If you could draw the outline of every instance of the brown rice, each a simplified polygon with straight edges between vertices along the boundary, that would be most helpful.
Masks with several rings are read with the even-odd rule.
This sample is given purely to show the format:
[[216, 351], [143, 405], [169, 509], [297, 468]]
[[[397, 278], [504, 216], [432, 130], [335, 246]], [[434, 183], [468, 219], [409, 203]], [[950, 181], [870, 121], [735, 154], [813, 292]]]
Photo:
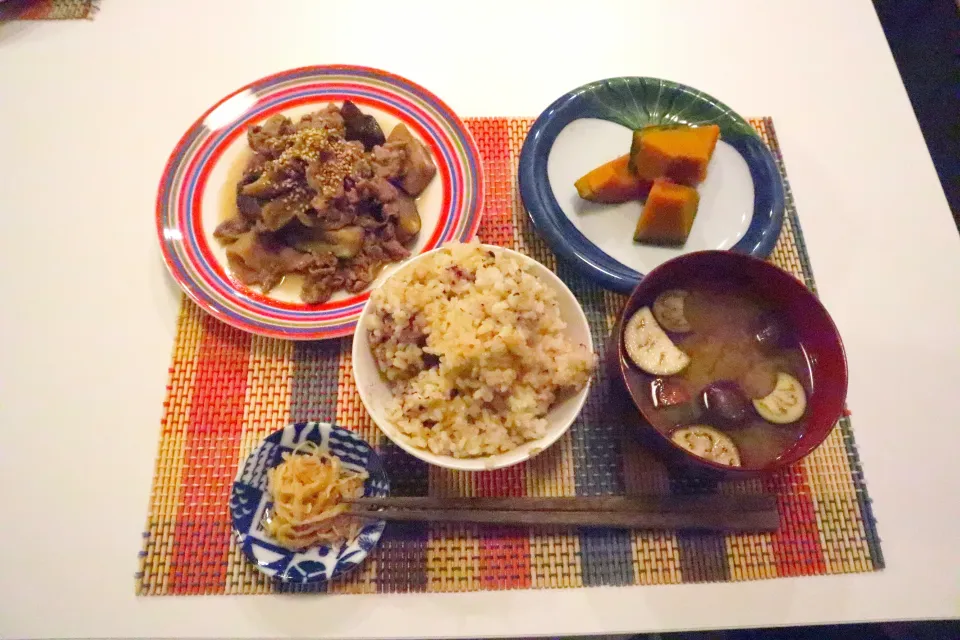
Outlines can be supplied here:
[[365, 327], [378, 368], [394, 392], [386, 408], [387, 417], [414, 447], [460, 458], [500, 454], [545, 434], [547, 412], [560, 395], [582, 389], [596, 365], [596, 357], [584, 344], [573, 344], [565, 334], [566, 325], [561, 318], [555, 292], [533, 273], [529, 266], [505, 252], [474, 243], [449, 245], [401, 270], [371, 295], [371, 310]]

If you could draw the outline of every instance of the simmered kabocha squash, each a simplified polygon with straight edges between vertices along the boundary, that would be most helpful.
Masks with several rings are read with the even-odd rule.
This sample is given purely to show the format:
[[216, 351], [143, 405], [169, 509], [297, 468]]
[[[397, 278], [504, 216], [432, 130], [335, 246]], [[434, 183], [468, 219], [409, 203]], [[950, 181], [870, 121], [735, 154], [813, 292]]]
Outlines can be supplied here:
[[708, 165], [716, 146], [720, 131], [718, 125], [706, 125], [701, 127], [673, 126], [658, 126], [646, 127], [634, 132], [630, 163], [631, 169], [640, 179], [653, 180], [659, 178], [666, 178], [674, 182], [694, 187], [706, 178]]
[[685, 243], [692, 227], [697, 211], [700, 196], [694, 188], [658, 179], [654, 183], [637, 224], [634, 236], [634, 241], [669, 246], [679, 246]]
[[629, 168], [629, 154], [615, 159], [591, 171], [574, 183], [580, 197], [590, 201], [609, 204], [625, 202], [642, 198], [646, 195], [653, 181], [639, 179]]

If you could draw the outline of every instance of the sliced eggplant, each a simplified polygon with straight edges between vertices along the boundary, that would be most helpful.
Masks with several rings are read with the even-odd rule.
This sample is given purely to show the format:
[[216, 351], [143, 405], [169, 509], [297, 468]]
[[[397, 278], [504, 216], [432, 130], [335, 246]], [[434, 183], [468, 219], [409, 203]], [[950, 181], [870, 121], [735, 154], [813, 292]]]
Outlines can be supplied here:
[[627, 323], [624, 334], [625, 349], [631, 360], [641, 369], [653, 375], [672, 375], [680, 372], [689, 364], [690, 359], [684, 352], [677, 348], [656, 321], [649, 307], [643, 307], [634, 314]]
[[258, 198], [273, 198], [291, 189], [293, 183], [286, 179], [286, 175], [277, 167], [269, 166], [253, 181], [243, 186], [240, 190], [240, 195], [250, 196]]
[[411, 196], [416, 197], [425, 189], [436, 173], [436, 167], [426, 146], [413, 136], [409, 130], [402, 122], [394, 127], [388, 138], [388, 142], [401, 147], [405, 150], [400, 186]]
[[[363, 244], [364, 234], [364, 230], [358, 226], [348, 226], [334, 230], [326, 230], [322, 232], [324, 239], [337, 245], [345, 248], [346, 252], [350, 254], [348, 257], [353, 257], [359, 252]], [[344, 257], [339, 255], [337, 257]]]
[[734, 467], [742, 466], [739, 450], [729, 436], [714, 428], [706, 425], [693, 425], [677, 429], [671, 433], [671, 441], [684, 449], [697, 456], [716, 463]]
[[[257, 220], [260, 214], [262, 203], [257, 197], [243, 194], [243, 188], [247, 185], [257, 180], [262, 172], [262, 167], [251, 171], [249, 167], [238, 183], [236, 189], [236, 203], [238, 211], [241, 216], [248, 219], [253, 222]], [[255, 155], [254, 158], [263, 158], [259, 155]]]
[[331, 253], [341, 259], [350, 259], [357, 255], [362, 247], [364, 236], [364, 229], [358, 226], [348, 226], [340, 229], [332, 230], [311, 229], [295, 240], [294, 245], [297, 249], [315, 254]]
[[399, 192], [394, 200], [383, 205], [383, 214], [396, 219], [396, 237], [402, 243], [407, 243], [417, 235], [421, 228], [421, 220], [417, 208], [415, 200], [404, 192]]
[[397, 236], [400, 241], [404, 243], [408, 242], [414, 238], [420, 232], [421, 226], [421, 219], [415, 205], [414, 205], [403, 210], [398, 217], [397, 226]]
[[653, 313], [660, 326], [668, 331], [680, 333], [690, 332], [692, 328], [685, 315], [685, 300], [690, 295], [688, 291], [680, 289], [673, 289], [662, 292], [655, 300], [653, 306]]
[[269, 230], [274, 231], [281, 229], [294, 219], [305, 215], [310, 205], [310, 197], [302, 192], [292, 192], [268, 201], [262, 206], [260, 215], [264, 227]]
[[795, 422], [803, 416], [806, 408], [806, 394], [802, 385], [795, 377], [779, 371], [775, 388], [769, 395], [757, 400], [753, 400], [753, 404], [757, 412], [766, 420], [775, 424], [787, 424]]

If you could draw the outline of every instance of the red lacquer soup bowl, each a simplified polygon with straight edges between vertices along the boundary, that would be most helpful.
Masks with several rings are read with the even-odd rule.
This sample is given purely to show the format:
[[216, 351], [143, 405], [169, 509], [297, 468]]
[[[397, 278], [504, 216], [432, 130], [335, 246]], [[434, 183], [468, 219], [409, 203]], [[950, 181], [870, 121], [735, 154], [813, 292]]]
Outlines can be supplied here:
[[[610, 355], [617, 374], [633, 404], [627, 410], [639, 413], [637, 423], [644, 441], [654, 445], [675, 468], [740, 477], [769, 472], [791, 465], [809, 454], [823, 442], [844, 412], [848, 381], [846, 357], [840, 336], [826, 309], [809, 289], [792, 275], [767, 262], [738, 253], [723, 251], [704, 251], [686, 254], [664, 263], [647, 274], [628, 299], [613, 333]], [[624, 330], [626, 323], [639, 308], [652, 305], [657, 295], [670, 289], [682, 289], [705, 279], [720, 283], [729, 282], [775, 310], [791, 327], [795, 338], [805, 352], [810, 374], [804, 429], [797, 439], [777, 457], [761, 466], [730, 467], [699, 457], [674, 444], [666, 434], [650, 425], [656, 410], [651, 392], [651, 376], [640, 371], [631, 361], [625, 349]]]

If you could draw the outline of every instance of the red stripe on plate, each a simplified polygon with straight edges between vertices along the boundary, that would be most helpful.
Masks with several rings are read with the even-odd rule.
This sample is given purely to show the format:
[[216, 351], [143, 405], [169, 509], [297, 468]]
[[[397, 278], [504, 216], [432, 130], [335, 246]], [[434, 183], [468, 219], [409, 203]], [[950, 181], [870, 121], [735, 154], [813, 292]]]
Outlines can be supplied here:
[[816, 510], [806, 476], [806, 471], [801, 463], [763, 480], [767, 490], [775, 493], [780, 514], [780, 529], [771, 536], [775, 562], [779, 576], [795, 576], [821, 574], [825, 572], [825, 564], [817, 522]]
[[176, 594], [221, 592], [226, 575], [231, 523], [227, 507], [232, 481], [236, 475], [248, 377], [251, 341], [248, 334], [204, 314], [203, 333], [197, 356], [190, 417], [187, 429], [181, 484], [182, 490], [178, 501], [173, 540], [174, 557], [169, 570], [170, 591]]

